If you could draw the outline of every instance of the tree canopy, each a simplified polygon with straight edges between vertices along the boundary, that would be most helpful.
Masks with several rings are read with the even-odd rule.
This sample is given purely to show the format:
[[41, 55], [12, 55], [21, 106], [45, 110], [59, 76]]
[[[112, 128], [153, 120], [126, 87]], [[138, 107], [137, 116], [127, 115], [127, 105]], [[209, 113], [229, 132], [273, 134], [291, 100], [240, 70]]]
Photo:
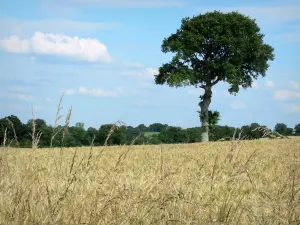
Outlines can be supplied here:
[[201, 109], [200, 118], [204, 131], [203, 141], [208, 141], [209, 112], [208, 108], [211, 102], [212, 94], [212, 87], [222, 80], [230, 84], [229, 93], [234, 94], [239, 92], [240, 87], [246, 88], [251, 87], [253, 80], [260, 76], [264, 77], [269, 66], [268, 61], [274, 59], [273, 48], [264, 42], [264, 34], [262, 34], [255, 20], [248, 17], [237, 12], [223, 13], [218, 11], [214, 11], [189, 18], [189, 17], [182, 19], [181, 27], [173, 34], [163, 40], [162, 46], [162, 52], [167, 53], [175, 53], [171, 61], [162, 65], [159, 69], [159, 73], [155, 77], [155, 84], [166, 84], [171, 87], [194, 86], [205, 90], [204, 94], [200, 96], [201, 100], [199, 105]]

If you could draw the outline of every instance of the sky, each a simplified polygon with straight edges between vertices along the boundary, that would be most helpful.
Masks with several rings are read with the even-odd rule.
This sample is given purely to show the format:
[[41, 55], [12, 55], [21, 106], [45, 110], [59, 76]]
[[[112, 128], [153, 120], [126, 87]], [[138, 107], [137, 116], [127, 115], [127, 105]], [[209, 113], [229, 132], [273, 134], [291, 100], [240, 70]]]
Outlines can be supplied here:
[[71, 125], [83, 121], [85, 128], [92, 127], [98, 128], [103, 124], [113, 123], [119, 120], [131, 126], [142, 124], [148, 125], [157, 122], [185, 128], [200, 126], [198, 111], [199, 97], [202, 93], [201, 89], [190, 87], [176, 89], [165, 85], [155, 85], [154, 76], [162, 64], [169, 61], [173, 55], [161, 53], [162, 40], [175, 32], [180, 27], [182, 18], [194, 16], [211, 11], [218, 10], [225, 12], [237, 11], [255, 19], [265, 36], [264, 41], [275, 48], [275, 60], [271, 62], [266, 76], [255, 81], [252, 88], [242, 90], [235, 96], [228, 94], [228, 83], [218, 83], [214, 88], [211, 109], [220, 111], [221, 117], [219, 124], [238, 127], [256, 122], [273, 129], [276, 123], [285, 123], [291, 128], [300, 122], [300, 72], [298, 51], [300, 53], [300, 2], [296, 0], [246, 0], [242, 1], [232, 0], [224, 1], [218, 0], [66, 0], [0, 0], [0, 118], [16, 114], [25, 124], [32, 116], [31, 108], [33, 105], [35, 117], [45, 119], [48, 125], [54, 123], [58, 102], [64, 91], [62, 114], [66, 115], [69, 108], [73, 110]]

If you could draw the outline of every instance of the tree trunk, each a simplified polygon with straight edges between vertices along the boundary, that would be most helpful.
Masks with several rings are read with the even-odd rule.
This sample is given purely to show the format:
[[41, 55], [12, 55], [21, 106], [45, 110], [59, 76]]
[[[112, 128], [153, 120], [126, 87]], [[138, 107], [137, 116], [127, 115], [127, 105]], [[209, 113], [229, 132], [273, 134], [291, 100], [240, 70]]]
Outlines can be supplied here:
[[209, 106], [211, 102], [212, 92], [212, 87], [210, 86], [206, 86], [204, 89], [205, 91], [203, 96], [199, 96], [201, 100], [199, 104], [200, 108], [200, 119], [202, 127], [202, 142], [209, 142]]

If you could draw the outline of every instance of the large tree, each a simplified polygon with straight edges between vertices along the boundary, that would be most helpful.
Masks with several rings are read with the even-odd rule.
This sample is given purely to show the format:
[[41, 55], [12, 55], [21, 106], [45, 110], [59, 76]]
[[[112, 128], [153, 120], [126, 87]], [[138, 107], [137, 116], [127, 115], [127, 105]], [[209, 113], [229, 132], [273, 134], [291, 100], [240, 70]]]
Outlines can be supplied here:
[[234, 95], [239, 92], [240, 87], [246, 88], [251, 87], [252, 82], [260, 76], [264, 77], [269, 66], [267, 61], [274, 60], [273, 47], [263, 42], [264, 34], [260, 33], [260, 29], [255, 20], [236, 12], [224, 13], [218, 11], [214, 11], [189, 18], [189, 17], [182, 19], [181, 27], [173, 34], [163, 40], [162, 47], [162, 52], [167, 53], [175, 53], [171, 61], [162, 65], [159, 69], [159, 73], [155, 77], [155, 84], [167, 84], [171, 87], [193, 86], [204, 89], [204, 94], [200, 96], [200, 118], [203, 130], [202, 137], [203, 142], [209, 141], [208, 133], [209, 129], [209, 106], [211, 102], [212, 94], [212, 87], [222, 81], [230, 84], [229, 93]]

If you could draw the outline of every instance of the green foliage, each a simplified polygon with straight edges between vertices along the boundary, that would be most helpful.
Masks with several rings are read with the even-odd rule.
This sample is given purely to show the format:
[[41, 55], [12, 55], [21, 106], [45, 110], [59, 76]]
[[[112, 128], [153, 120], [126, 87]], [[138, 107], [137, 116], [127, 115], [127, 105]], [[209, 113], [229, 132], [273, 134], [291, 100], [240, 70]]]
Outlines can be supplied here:
[[257, 79], [259, 75], [265, 76], [268, 66], [268, 60], [274, 60], [273, 48], [269, 45], [264, 43], [263, 39], [264, 35], [260, 33], [260, 29], [254, 20], [237, 12], [225, 13], [215, 11], [189, 18], [189, 17], [182, 19], [182, 23], [180, 29], [175, 33], [164, 39], [161, 50], [165, 53], [171, 52], [176, 54], [170, 63], [163, 64], [159, 69], [159, 74], [155, 76], [155, 80], [156, 84], [162, 84], [166, 83], [172, 87], [177, 87], [191, 85], [198, 87], [204, 87], [209, 84], [213, 85], [220, 81], [228, 82], [231, 86], [229, 90], [230, 93], [237, 93], [240, 85], [244, 88], [251, 87], [252, 79]]
[[[121, 145], [125, 144], [130, 145], [135, 140], [134, 145], [151, 144], [159, 144], [164, 143], [168, 144], [179, 143], [193, 143], [200, 142], [203, 129], [200, 127], [196, 127], [184, 129], [180, 127], [169, 126], [166, 124], [153, 123], [148, 126], [144, 125], [136, 127], [128, 126], [129, 127], [122, 126], [114, 131], [111, 135], [108, 141], [108, 145]], [[98, 129], [91, 127], [89, 127], [86, 131], [83, 123], [76, 123], [75, 126], [68, 127], [68, 132], [65, 136], [63, 145], [64, 147], [89, 146], [95, 135], [94, 145], [99, 146], [103, 145], [113, 125], [114, 124], [104, 124]], [[18, 136], [19, 146], [30, 148], [32, 139], [29, 133], [32, 133], [32, 120], [29, 120], [25, 125], [15, 116], [10, 116], [9, 118], [16, 122], [15, 130]], [[211, 128], [209, 131], [209, 138], [213, 141], [217, 141], [226, 137], [232, 138], [235, 128], [228, 126], [221, 126], [216, 124], [217, 119], [210, 121]], [[47, 125], [44, 119], [36, 119], [36, 131], [42, 130], [42, 134], [39, 147], [48, 148], [50, 145], [50, 140], [52, 133], [52, 127]], [[263, 131], [259, 130], [252, 131], [258, 127], [265, 127], [267, 126], [262, 126], [257, 123], [251, 123], [251, 125], [242, 126], [243, 132], [242, 136], [249, 140], [262, 138], [263, 134]], [[6, 118], [0, 119], [0, 139], [3, 143], [3, 137], [6, 126], [8, 129], [8, 143], [15, 138]], [[274, 129], [281, 132], [285, 135], [292, 135], [293, 129], [288, 127], [282, 123], [277, 123]], [[62, 133], [61, 131], [54, 140], [53, 145], [55, 147], [61, 147]], [[295, 125], [295, 135], [300, 135], [300, 124]], [[210, 111], [211, 118], [215, 117], [219, 119], [219, 113]], [[160, 132], [152, 131], [158, 129], [162, 130]], [[60, 124], [57, 128], [58, 129], [62, 128]], [[11, 146], [16, 146], [13, 141]], [[141, 129], [149, 131], [141, 132]], [[237, 129], [237, 135], [241, 130]]]
[[[293, 128], [288, 128], [286, 124], [282, 123], [277, 123], [275, 126], [274, 131], [278, 132], [278, 133], [283, 135], [290, 136], [293, 134]], [[296, 124], [295, 129], [297, 134], [297, 129], [296, 131], [297, 126]]]
[[157, 135], [161, 132], [145, 132], [144, 135], [145, 137], [150, 138], [154, 136], [155, 135]]
[[196, 143], [201, 141], [201, 138], [202, 128], [198, 127], [193, 127], [195, 128], [187, 128], [186, 131], [187, 143]]
[[[110, 136], [108, 140], [108, 145], [122, 145], [126, 143], [126, 140], [125, 129], [126, 128], [122, 127], [118, 129], [115, 129], [113, 133]], [[96, 135], [97, 142], [101, 145], [104, 145], [105, 141], [108, 136], [110, 131], [112, 128], [113, 124], [106, 124], [101, 126]]]
[[149, 126], [149, 131], [154, 132], [161, 132], [161, 131], [166, 129], [168, 126], [167, 124], [155, 123], [151, 124]]
[[300, 123], [296, 125], [295, 124], [294, 131], [295, 131], [294, 135], [296, 136], [300, 136]]
[[181, 129], [183, 128], [170, 126], [168, 128], [159, 133], [158, 137], [159, 139], [162, 143], [182, 143], [186, 142], [187, 136], [186, 138], [186, 134], [184, 130]]
[[71, 135], [75, 140], [75, 146], [83, 146], [88, 144], [88, 140], [86, 138], [86, 130], [84, 128], [84, 124], [82, 123], [76, 123], [75, 126], [69, 128], [69, 131]]
[[[251, 87], [253, 81], [260, 76], [264, 77], [269, 66], [268, 61], [274, 59], [273, 48], [269, 45], [264, 43], [264, 34], [260, 33], [260, 29], [254, 20], [237, 12], [225, 13], [215, 11], [189, 18], [189, 17], [182, 19], [181, 27], [176, 32], [163, 40], [162, 46], [162, 52], [175, 54], [170, 62], [164, 64], [159, 68], [159, 72], [155, 77], [155, 83], [160, 85], [166, 84], [172, 87], [193, 86], [205, 89], [204, 95], [200, 96], [201, 101], [199, 105], [201, 109], [200, 118], [203, 130], [202, 141], [208, 141], [209, 128], [208, 123], [215, 123], [215, 121], [209, 121], [209, 111], [208, 111], [212, 96], [212, 87], [221, 81], [226, 82], [231, 86], [228, 90], [230, 94], [235, 94], [239, 92], [240, 87], [246, 88]], [[217, 117], [211, 115], [212, 120]]]

